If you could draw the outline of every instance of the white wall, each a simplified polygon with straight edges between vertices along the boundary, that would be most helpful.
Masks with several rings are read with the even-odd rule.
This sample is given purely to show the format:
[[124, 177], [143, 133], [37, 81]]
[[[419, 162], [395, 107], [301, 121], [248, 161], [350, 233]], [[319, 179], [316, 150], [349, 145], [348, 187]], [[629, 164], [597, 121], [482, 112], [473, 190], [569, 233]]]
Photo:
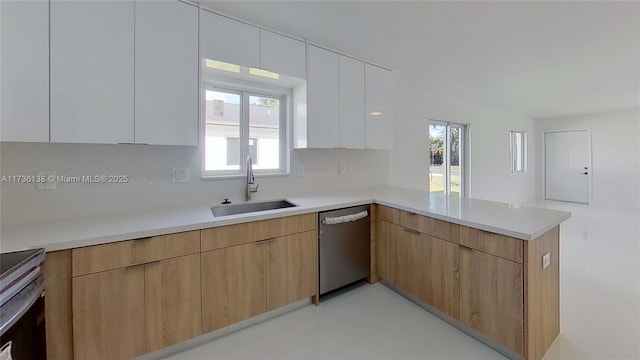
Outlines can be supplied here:
[[389, 157], [389, 183], [393, 185], [428, 190], [428, 173], [429, 159], [427, 151], [428, 143], [428, 134], [427, 121], [431, 119], [470, 124], [469, 128], [470, 170], [470, 192], [468, 197], [513, 203], [523, 203], [535, 198], [535, 167], [530, 165], [526, 174], [511, 175], [509, 164], [509, 130], [526, 130], [529, 137], [528, 162], [533, 165], [535, 143], [532, 139], [535, 129], [533, 120], [478, 104], [464, 101], [440, 94], [430, 93], [400, 84], [403, 80], [396, 77], [395, 93], [395, 146]]
[[537, 193], [539, 198], [544, 198], [544, 164], [543, 151], [544, 145], [543, 132], [553, 130], [587, 129], [591, 131], [592, 143], [592, 168], [590, 172], [592, 177], [592, 184], [590, 204], [594, 206], [636, 211], [640, 209], [640, 109], [622, 111], [554, 118], [536, 119], [537, 165], [538, 169], [537, 186]]
[[[37, 170], [56, 170], [58, 175], [78, 176], [120, 174], [129, 176], [130, 182], [126, 184], [57, 184], [57, 189], [52, 191], [35, 191], [35, 184], [0, 184], [1, 216], [0, 223], [13, 223], [91, 215], [193, 204], [214, 205], [229, 197], [234, 202], [244, 201], [244, 179], [202, 181], [200, 177], [200, 152], [199, 148], [169, 146], [58, 144], [17, 143], [0, 143], [0, 175], [34, 175]], [[254, 200], [280, 198], [310, 192], [326, 191], [339, 188], [350, 189], [386, 184], [388, 172], [388, 155], [386, 151], [357, 150], [293, 150], [292, 155], [292, 176], [256, 178], [260, 190], [254, 196]], [[187, 183], [170, 183], [171, 167], [189, 166], [191, 181]], [[297, 177], [298, 164], [305, 164], [305, 177]], [[339, 162], [346, 162], [347, 170], [345, 175], [339, 175]]]

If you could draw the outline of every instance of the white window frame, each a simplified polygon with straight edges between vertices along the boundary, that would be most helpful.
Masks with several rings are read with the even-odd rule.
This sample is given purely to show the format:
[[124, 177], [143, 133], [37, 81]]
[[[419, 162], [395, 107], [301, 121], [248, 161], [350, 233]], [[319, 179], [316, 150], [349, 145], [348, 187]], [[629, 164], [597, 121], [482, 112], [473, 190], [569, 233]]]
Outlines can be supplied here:
[[[528, 166], [527, 157], [528, 159], [528, 146], [527, 131], [520, 131], [512, 130], [509, 137], [510, 147], [510, 170], [511, 174], [523, 174], [527, 172]], [[521, 143], [517, 144], [515, 140], [518, 134], [520, 134], [522, 139]], [[523, 166], [518, 167], [518, 162]]]
[[[427, 141], [429, 134], [429, 127], [432, 125], [446, 126], [444, 141], [443, 145], [445, 149], [450, 149], [450, 127], [457, 127], [461, 129], [460, 145], [461, 147], [459, 156], [461, 157], [462, 166], [459, 169], [461, 178], [460, 191], [460, 198], [466, 198], [470, 192], [470, 163], [469, 140], [469, 132], [470, 124], [459, 123], [433, 119], [429, 119], [427, 122]], [[448, 197], [450, 194], [450, 187], [446, 185], [449, 184], [451, 175], [449, 166], [444, 166], [444, 192]], [[448, 164], [450, 160], [449, 157], [449, 152], [448, 150], [443, 153], [443, 165]]]
[[[249, 122], [248, 113], [250, 96], [265, 96], [276, 98], [280, 101], [279, 140], [280, 155], [279, 164], [279, 169], [252, 169], [255, 177], [268, 176], [280, 176], [289, 174], [289, 148], [288, 129], [289, 107], [291, 96], [290, 90], [286, 88], [253, 86], [245, 84], [210, 81], [205, 80], [202, 84], [201, 127], [201, 166], [203, 179], [224, 179], [245, 177], [246, 171], [246, 157], [249, 153]], [[206, 170], [206, 91], [218, 91], [239, 94], [241, 99], [240, 120], [240, 170]]]

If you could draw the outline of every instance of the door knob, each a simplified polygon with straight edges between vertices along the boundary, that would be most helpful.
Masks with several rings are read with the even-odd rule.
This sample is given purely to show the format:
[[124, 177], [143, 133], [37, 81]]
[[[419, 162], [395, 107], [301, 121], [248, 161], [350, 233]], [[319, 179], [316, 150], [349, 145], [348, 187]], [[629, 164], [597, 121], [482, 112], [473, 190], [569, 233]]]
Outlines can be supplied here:
[[587, 175], [588, 175], [588, 172], [584, 172], [580, 174]]

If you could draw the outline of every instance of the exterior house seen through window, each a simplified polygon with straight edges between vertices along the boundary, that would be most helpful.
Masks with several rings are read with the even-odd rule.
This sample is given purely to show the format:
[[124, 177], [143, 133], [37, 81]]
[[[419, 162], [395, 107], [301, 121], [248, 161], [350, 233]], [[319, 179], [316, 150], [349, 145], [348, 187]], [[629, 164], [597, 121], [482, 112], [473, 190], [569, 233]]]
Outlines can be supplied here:
[[237, 175], [244, 173], [245, 159], [249, 154], [252, 158], [253, 170], [257, 173], [283, 173], [285, 168], [283, 158], [285, 143], [283, 134], [284, 124], [284, 95], [262, 94], [247, 91], [216, 88], [208, 85], [205, 90], [205, 99], [206, 103], [204, 114], [205, 128], [204, 151], [204, 176], [214, 176]]

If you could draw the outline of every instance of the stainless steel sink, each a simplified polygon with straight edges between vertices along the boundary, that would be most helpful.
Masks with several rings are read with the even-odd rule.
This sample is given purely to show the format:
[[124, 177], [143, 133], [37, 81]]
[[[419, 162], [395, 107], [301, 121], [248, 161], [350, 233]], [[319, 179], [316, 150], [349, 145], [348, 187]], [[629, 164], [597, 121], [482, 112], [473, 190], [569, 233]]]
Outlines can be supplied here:
[[274, 201], [261, 202], [253, 203], [246, 203], [234, 205], [226, 205], [211, 207], [211, 210], [214, 216], [216, 217], [264, 211], [293, 207], [298, 206], [286, 200], [276, 200]]

